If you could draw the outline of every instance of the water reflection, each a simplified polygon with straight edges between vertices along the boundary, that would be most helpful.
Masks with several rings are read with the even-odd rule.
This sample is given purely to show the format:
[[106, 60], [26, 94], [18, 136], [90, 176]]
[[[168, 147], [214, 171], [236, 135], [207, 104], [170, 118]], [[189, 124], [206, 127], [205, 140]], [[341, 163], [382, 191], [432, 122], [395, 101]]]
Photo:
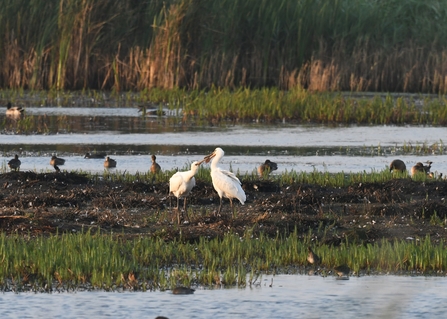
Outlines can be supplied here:
[[72, 318], [104, 318], [108, 317], [139, 318], [154, 318], [159, 315], [171, 318], [370, 318], [442, 318], [447, 310], [447, 279], [443, 277], [416, 277], [380, 276], [352, 277], [346, 281], [339, 281], [331, 277], [324, 278], [299, 275], [278, 275], [273, 278], [273, 286], [269, 287], [272, 276], [265, 276], [260, 285], [253, 288], [207, 290], [199, 287], [193, 295], [174, 295], [169, 291], [142, 292], [130, 293], [88, 292], [41, 294], [23, 293], [19, 294], [7, 293], [0, 296], [0, 306], [3, 318], [15, 318], [19, 313], [21, 318], [57, 317]]

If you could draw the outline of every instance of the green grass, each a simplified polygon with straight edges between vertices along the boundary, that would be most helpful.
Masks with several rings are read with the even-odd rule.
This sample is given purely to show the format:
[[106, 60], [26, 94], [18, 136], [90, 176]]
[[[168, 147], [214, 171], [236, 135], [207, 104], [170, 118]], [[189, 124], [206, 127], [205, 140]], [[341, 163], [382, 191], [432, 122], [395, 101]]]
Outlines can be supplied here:
[[[55, 235], [48, 237], [27, 238], [15, 235], [9, 236], [0, 234], [0, 285], [4, 290], [12, 288], [17, 291], [31, 288], [36, 291], [51, 290], [53, 286], [62, 289], [75, 289], [82, 286], [112, 290], [120, 288], [135, 290], [169, 289], [179, 285], [199, 285], [212, 286], [223, 282], [228, 286], [246, 286], [248, 273], [252, 277], [258, 274], [280, 273], [293, 270], [298, 273], [303, 272], [306, 265], [307, 246], [311, 244], [310, 237], [300, 235], [295, 232], [289, 236], [272, 239], [261, 235], [254, 239], [250, 230], [241, 236], [234, 234], [227, 234], [224, 238], [208, 240], [203, 238], [193, 244], [175, 240], [167, 243], [164, 239], [149, 236], [125, 240], [117, 234], [91, 234], [91, 233]], [[357, 274], [380, 273], [418, 272], [423, 275], [446, 270], [447, 260], [447, 249], [442, 241], [438, 244], [433, 244], [428, 236], [411, 242], [406, 241], [382, 242], [363, 245], [345, 242], [338, 247], [323, 245], [312, 248], [321, 258], [321, 267], [326, 274], [335, 266], [345, 263]]]

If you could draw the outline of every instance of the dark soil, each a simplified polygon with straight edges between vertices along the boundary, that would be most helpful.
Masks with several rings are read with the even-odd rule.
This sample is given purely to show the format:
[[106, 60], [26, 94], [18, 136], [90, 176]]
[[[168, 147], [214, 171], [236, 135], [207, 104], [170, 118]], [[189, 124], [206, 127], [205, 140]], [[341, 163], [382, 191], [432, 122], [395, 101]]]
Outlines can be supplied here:
[[324, 187], [316, 185], [294, 184], [284, 187], [270, 180], [242, 181], [248, 199], [243, 207], [236, 200], [232, 214], [228, 199], [224, 199], [224, 204], [221, 216], [214, 216], [220, 200], [211, 184], [198, 181], [188, 202], [189, 217], [185, 215], [183, 221], [178, 226], [175, 208], [176, 198], [168, 197], [168, 185], [139, 182], [128, 183], [103, 181], [94, 182], [84, 175], [66, 172], [38, 174], [31, 172], [11, 172], [0, 175], [0, 226], [3, 232], [28, 236], [71, 233], [89, 229], [128, 237], [139, 236], [157, 236], [170, 240], [181, 237], [192, 242], [202, 236], [209, 238], [221, 237], [228, 232], [243, 234], [247, 229], [253, 229], [255, 234], [261, 232], [271, 237], [286, 236], [295, 230], [304, 236], [311, 234], [317, 242], [337, 245], [342, 241], [372, 242], [383, 239], [402, 239], [411, 240], [430, 235], [433, 240], [447, 239], [447, 208], [445, 202], [447, 183], [443, 181], [417, 182], [410, 179], [397, 179], [382, 183], [360, 184], [342, 188]]

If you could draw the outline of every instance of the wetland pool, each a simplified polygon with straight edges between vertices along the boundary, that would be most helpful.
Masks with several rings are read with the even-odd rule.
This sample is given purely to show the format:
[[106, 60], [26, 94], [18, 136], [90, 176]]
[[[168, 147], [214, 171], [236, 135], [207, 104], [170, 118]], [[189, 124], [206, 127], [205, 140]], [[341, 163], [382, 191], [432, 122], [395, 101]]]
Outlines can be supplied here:
[[386, 275], [374, 276], [352, 277], [348, 280], [336, 280], [333, 276], [326, 277], [299, 275], [282, 275], [270, 276], [266, 275], [258, 281], [259, 285], [244, 288], [218, 289], [205, 289], [197, 287], [195, 293], [190, 295], [174, 295], [169, 291], [139, 292], [109, 292], [97, 291], [93, 292], [83, 291], [65, 293], [5, 293], [0, 296], [0, 313], [3, 318], [53, 318], [57, 317], [70, 318], [153, 318], [157, 316], [164, 316], [171, 319], [176, 318], [403, 318], [443, 318], [447, 310], [447, 277], [399, 276]]

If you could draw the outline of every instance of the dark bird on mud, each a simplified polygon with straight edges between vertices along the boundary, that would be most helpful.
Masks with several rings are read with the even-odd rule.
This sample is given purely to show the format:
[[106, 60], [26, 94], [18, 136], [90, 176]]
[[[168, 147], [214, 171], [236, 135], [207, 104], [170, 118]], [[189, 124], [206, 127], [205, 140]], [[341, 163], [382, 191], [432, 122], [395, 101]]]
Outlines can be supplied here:
[[21, 161], [19, 159], [18, 155], [16, 154], [13, 159], [12, 159], [8, 162], [8, 166], [9, 166], [11, 170], [18, 171], [20, 170]]
[[[186, 211], [186, 197], [190, 194], [192, 189], [196, 184], [195, 179], [195, 175], [201, 163], [196, 161], [191, 164], [191, 170], [181, 172], [177, 172], [170, 178], [169, 183], [169, 193], [172, 193], [177, 199], [177, 205], [176, 209], [179, 210], [179, 201], [180, 197], [184, 197], [184, 211]], [[178, 211], [178, 223], [180, 223], [180, 214]]]
[[236, 175], [229, 171], [223, 170], [217, 166], [220, 160], [224, 155], [224, 151], [220, 148], [216, 148], [214, 152], [204, 158], [205, 162], [208, 163], [212, 158], [211, 167], [211, 175], [213, 186], [220, 198], [220, 203], [219, 208], [217, 213], [220, 214], [222, 206], [222, 197], [225, 197], [229, 199], [231, 208], [233, 208], [232, 198], [237, 198], [243, 206], [246, 200], [246, 195], [243, 189], [242, 189], [240, 180], [236, 176]]
[[160, 172], [161, 170], [160, 164], [156, 163], [156, 156], [154, 155], [151, 156], [152, 162], [152, 164], [150, 168], [150, 171], [155, 174], [156, 173]]
[[394, 159], [390, 164], [389, 169], [390, 167], [390, 172], [393, 171], [397, 171], [402, 172], [406, 171], [406, 167], [405, 163], [401, 160], [399, 159]]
[[65, 161], [65, 159], [59, 158], [57, 156], [53, 155], [51, 158], [50, 163], [51, 166], [55, 166], [55, 165], [59, 166], [64, 165]]
[[349, 277], [349, 276], [351, 269], [345, 264], [335, 267], [334, 268], [335, 271], [339, 277]]
[[269, 175], [271, 171], [277, 170], [278, 167], [276, 163], [271, 161], [267, 159], [264, 164], [260, 165], [257, 170], [259, 175], [262, 176], [265, 174]]
[[22, 107], [18, 106], [12, 106], [11, 102], [8, 102], [7, 105], [6, 115], [9, 116], [19, 116], [23, 114], [24, 110]]
[[423, 165], [423, 163], [419, 162], [411, 168], [411, 175], [413, 176], [416, 174], [423, 173], [428, 174], [430, 173], [431, 165], [434, 162], [428, 161], [427, 162], [428, 165]]
[[116, 160], [113, 159], [107, 156], [104, 162], [104, 167], [107, 168], [115, 168], [117, 164]]
[[314, 253], [310, 246], [308, 248], [308, 252], [307, 261], [312, 264], [314, 265], [318, 265], [320, 263], [320, 259], [318, 255]]
[[89, 159], [103, 159], [107, 156], [106, 155], [105, 153], [86, 153], [84, 157], [84, 158]]
[[194, 289], [180, 286], [175, 288], [174, 288], [172, 292], [174, 294], [184, 295], [185, 294], [193, 294], [195, 290]]

